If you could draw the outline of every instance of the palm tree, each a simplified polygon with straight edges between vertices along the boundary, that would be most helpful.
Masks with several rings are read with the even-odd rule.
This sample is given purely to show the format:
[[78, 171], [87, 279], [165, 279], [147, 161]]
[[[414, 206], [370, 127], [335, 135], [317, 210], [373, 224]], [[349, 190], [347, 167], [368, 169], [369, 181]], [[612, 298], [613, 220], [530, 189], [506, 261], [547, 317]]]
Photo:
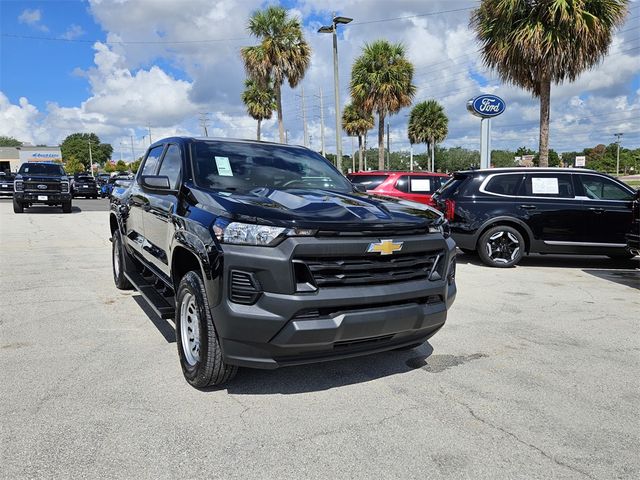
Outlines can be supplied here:
[[261, 121], [270, 119], [276, 107], [276, 104], [273, 89], [268, 86], [264, 86], [250, 78], [245, 80], [245, 89], [242, 94], [241, 97], [247, 109], [248, 114], [257, 121], [257, 141], [261, 140]]
[[353, 65], [350, 87], [350, 91], [354, 104], [368, 113], [378, 113], [378, 131], [379, 169], [384, 169], [384, 127], [385, 117], [389, 114], [395, 114], [402, 108], [410, 105], [417, 88], [412, 83], [414, 67], [405, 57], [405, 50], [402, 44], [392, 44], [384, 40], [380, 40], [365, 45], [361, 56], [357, 58]]
[[358, 171], [362, 171], [363, 169], [364, 137], [368, 131], [374, 127], [374, 119], [372, 114], [366, 114], [363, 110], [358, 108], [353, 104], [349, 104], [343, 109], [342, 122], [342, 127], [348, 135], [358, 137], [359, 156]]
[[431, 161], [430, 170], [435, 172], [435, 144], [444, 140], [448, 133], [448, 118], [445, 113], [443, 108], [434, 98], [415, 105], [411, 111], [408, 126], [408, 136], [411, 144], [418, 143], [427, 143], [427, 152], [431, 146]]
[[472, 13], [470, 23], [481, 46], [481, 52], [485, 63], [496, 70], [504, 81], [520, 86], [540, 98], [540, 134], [539, 145], [540, 167], [548, 166], [549, 115], [551, 83], [561, 83], [566, 80], [573, 81], [584, 71], [596, 65], [606, 53], [611, 42], [614, 29], [622, 23], [627, 12], [628, 0], [537, 0], [483, 0], [479, 8]]
[[259, 45], [241, 48], [241, 53], [246, 70], [250, 77], [264, 84], [272, 84], [275, 94], [280, 142], [285, 143], [285, 135], [282, 112], [281, 85], [287, 80], [292, 89], [302, 80], [310, 62], [311, 49], [304, 38], [300, 22], [297, 18], [289, 18], [286, 10], [281, 7], [272, 6], [263, 10], [254, 12], [249, 21], [248, 26], [248, 31], [262, 41]]

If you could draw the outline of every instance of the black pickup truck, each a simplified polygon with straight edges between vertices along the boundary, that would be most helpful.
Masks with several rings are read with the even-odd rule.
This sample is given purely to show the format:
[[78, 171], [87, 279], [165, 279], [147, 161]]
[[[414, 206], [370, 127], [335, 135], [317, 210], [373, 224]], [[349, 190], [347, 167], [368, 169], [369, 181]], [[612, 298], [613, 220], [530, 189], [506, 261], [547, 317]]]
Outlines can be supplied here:
[[57, 163], [39, 162], [28, 162], [22, 164], [14, 181], [13, 208], [15, 213], [23, 213], [25, 207], [29, 207], [35, 204], [42, 204], [52, 206], [61, 206], [64, 213], [70, 213], [72, 209], [72, 198], [69, 179], [61, 166]]
[[112, 194], [110, 221], [114, 283], [119, 289], [136, 289], [161, 318], [174, 318], [179, 357], [185, 378], [195, 388], [224, 383], [234, 376], [238, 366], [272, 369], [277, 367], [336, 359], [420, 345], [443, 326], [456, 293], [455, 274], [455, 246], [443, 217], [431, 207], [397, 199], [383, 199], [360, 192], [321, 155], [302, 147], [251, 141], [185, 138], [164, 138], [150, 147], [131, 186]]

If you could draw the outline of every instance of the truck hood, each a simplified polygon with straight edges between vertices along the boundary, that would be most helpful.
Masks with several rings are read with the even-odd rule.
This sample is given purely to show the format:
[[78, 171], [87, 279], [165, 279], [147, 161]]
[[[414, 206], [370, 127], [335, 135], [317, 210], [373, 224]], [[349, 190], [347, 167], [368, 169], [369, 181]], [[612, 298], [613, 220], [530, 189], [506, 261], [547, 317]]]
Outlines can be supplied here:
[[239, 221], [305, 228], [323, 228], [360, 229], [365, 223], [368, 228], [387, 228], [398, 226], [419, 228], [441, 222], [441, 214], [436, 210], [426, 205], [394, 198], [355, 193], [348, 194], [322, 190], [291, 189], [283, 190], [262, 188], [246, 193], [216, 191], [190, 190], [201, 207], [217, 215]]

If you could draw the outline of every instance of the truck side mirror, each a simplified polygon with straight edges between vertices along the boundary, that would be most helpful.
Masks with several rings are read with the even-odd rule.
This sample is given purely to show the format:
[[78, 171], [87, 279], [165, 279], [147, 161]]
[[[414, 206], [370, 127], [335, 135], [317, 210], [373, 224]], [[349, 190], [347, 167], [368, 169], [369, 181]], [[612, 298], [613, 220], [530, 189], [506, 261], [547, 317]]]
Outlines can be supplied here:
[[141, 175], [141, 185], [145, 188], [152, 190], [171, 190], [170, 182], [168, 177], [163, 175]]

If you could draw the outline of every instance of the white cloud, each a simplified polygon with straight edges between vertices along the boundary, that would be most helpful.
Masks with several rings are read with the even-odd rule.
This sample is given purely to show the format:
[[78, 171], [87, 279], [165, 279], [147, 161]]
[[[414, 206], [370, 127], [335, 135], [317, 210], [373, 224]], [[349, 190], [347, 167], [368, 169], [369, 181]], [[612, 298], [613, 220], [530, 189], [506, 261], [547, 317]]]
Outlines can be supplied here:
[[26, 9], [18, 16], [18, 22], [26, 24], [38, 30], [45, 32], [49, 31], [48, 27], [41, 23], [42, 17], [42, 13], [40, 9]]
[[80, 26], [73, 23], [61, 37], [62, 38], [68, 40], [72, 40], [81, 36], [85, 34], [86, 33], [84, 29]]

